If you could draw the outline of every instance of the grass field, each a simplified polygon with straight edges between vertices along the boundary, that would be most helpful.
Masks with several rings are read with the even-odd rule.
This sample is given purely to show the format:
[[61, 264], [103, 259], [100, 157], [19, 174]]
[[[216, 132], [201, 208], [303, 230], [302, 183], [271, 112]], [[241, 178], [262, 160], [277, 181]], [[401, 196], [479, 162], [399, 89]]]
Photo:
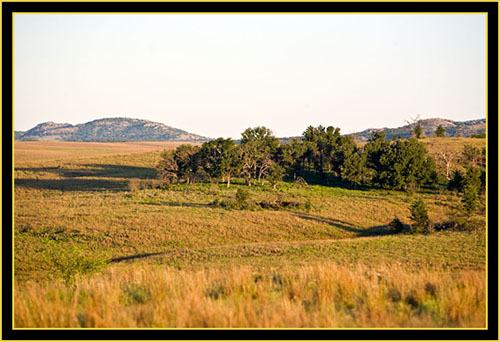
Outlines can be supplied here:
[[[460, 200], [457, 194], [443, 190], [427, 190], [417, 193], [371, 189], [366, 190], [282, 183], [276, 192], [268, 185], [251, 187], [251, 201], [272, 201], [278, 199], [310, 204], [292, 209], [227, 210], [210, 205], [216, 199], [233, 198], [238, 188], [247, 188], [238, 178], [228, 190], [224, 184], [172, 185], [164, 189], [130, 189], [129, 181], [149, 182], [156, 177], [155, 167], [164, 148], [176, 148], [174, 143], [71, 143], [15, 142], [14, 264], [15, 268], [15, 327], [402, 327], [485, 327], [485, 256], [486, 244], [484, 199], [472, 219], [478, 228], [473, 231], [442, 231], [428, 235], [390, 234], [386, 225], [396, 217], [409, 224], [409, 205], [419, 197], [426, 201], [432, 221], [444, 221], [460, 215]], [[484, 139], [441, 139], [452, 148], [459, 148], [464, 142], [484, 147]], [[424, 139], [432, 149], [434, 139]]]

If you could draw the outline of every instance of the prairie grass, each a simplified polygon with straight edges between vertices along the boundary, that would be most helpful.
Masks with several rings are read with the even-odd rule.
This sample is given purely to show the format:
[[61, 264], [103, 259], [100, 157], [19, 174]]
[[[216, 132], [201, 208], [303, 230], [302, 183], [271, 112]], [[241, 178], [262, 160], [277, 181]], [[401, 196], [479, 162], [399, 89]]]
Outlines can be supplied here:
[[[15, 143], [14, 223], [15, 327], [365, 327], [484, 327], [486, 242], [484, 199], [472, 218], [479, 230], [469, 232], [447, 231], [427, 235], [393, 234], [387, 226], [396, 217], [408, 226], [410, 204], [420, 197], [427, 204], [431, 221], [440, 222], [453, 219], [460, 210], [460, 199], [456, 193], [443, 190], [423, 190], [419, 194], [373, 189], [354, 189], [281, 183], [275, 192], [270, 185], [246, 187], [242, 179], [236, 179], [229, 189], [223, 184], [164, 185], [155, 180], [160, 153], [155, 143], [102, 143], [92, 147], [86, 143]], [[268, 209], [253, 207], [249, 210], [228, 210], [210, 205], [217, 199], [235, 200], [238, 189], [250, 189], [247, 201], [260, 202], [282, 201], [308, 203], [307, 207]], [[377, 272], [383, 275], [384, 282], [373, 276]], [[485, 139], [469, 139], [484, 143]], [[462, 143], [449, 139], [450, 144]]]
[[485, 272], [481, 271], [440, 272], [423, 268], [416, 272], [410, 272], [402, 266], [381, 264], [375, 268], [362, 265], [342, 266], [332, 263], [319, 263], [306, 266], [260, 269], [244, 266], [221, 269], [213, 268], [188, 271], [162, 267], [138, 266], [109, 268], [102, 274], [79, 279], [73, 287], [61, 282], [16, 284], [15, 327], [177, 327], [248, 327], [255, 328], [284, 327], [289, 328], [320, 327], [485, 327]]

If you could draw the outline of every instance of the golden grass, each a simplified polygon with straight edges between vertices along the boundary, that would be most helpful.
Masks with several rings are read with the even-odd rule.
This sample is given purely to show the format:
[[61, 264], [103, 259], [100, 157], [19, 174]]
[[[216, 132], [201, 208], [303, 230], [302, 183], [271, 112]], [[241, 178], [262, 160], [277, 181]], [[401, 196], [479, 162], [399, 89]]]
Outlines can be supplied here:
[[[155, 143], [42, 143], [16, 142], [14, 223], [15, 289], [15, 327], [288, 327], [484, 327], [485, 232], [446, 232], [427, 235], [384, 235], [386, 226], [395, 216], [410, 224], [408, 207], [418, 197], [424, 198], [433, 222], [451, 219], [460, 205], [460, 197], [449, 191], [425, 191], [418, 194], [380, 190], [360, 190], [318, 186], [301, 187], [295, 184], [283, 184], [277, 193], [269, 187], [251, 187], [251, 201], [271, 200], [279, 196], [287, 200], [310, 201], [313, 209], [275, 210], [226, 210], [208, 205], [217, 198], [233, 198], [243, 181], [236, 179], [228, 190], [224, 184], [173, 185], [168, 189], [138, 189], [130, 191], [129, 182], [154, 179], [161, 148]], [[484, 202], [474, 215], [480, 226], [485, 226]], [[484, 142], [484, 138], [462, 140]], [[80, 276], [86, 273], [98, 272], [90, 277]], [[374, 272], [382, 274], [380, 282]], [[450, 139], [451, 144], [463, 143]], [[117, 263], [105, 263], [113, 258]]]
[[418, 272], [408, 272], [405, 268], [395, 265], [380, 265], [374, 268], [359, 264], [348, 267], [330, 263], [320, 263], [306, 266], [258, 270], [248, 266], [225, 269], [207, 269], [195, 271], [176, 270], [171, 268], [144, 266], [110, 268], [100, 275], [78, 280], [74, 286], [68, 286], [61, 282], [18, 284], [16, 288], [15, 307], [15, 327], [214, 327], [291, 328], [318, 327], [322, 328], [345, 327], [485, 327], [485, 271], [439, 272], [423, 268]]
[[[14, 141], [14, 157], [16, 165], [20, 162], [45, 161], [72, 158], [92, 157], [117, 154], [144, 153], [144, 152], [161, 151], [165, 149], [173, 149], [186, 142], [166, 142], [162, 141], [156, 142], [60, 142], [48, 142], [38, 141], [34, 142], [26, 141]], [[200, 145], [200, 143], [191, 143], [195, 145]]]

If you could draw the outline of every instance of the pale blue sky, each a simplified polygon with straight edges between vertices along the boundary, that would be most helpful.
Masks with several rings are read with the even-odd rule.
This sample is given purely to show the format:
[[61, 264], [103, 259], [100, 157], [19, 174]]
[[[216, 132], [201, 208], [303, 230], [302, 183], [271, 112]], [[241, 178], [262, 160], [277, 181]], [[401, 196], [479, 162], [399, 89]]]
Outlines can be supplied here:
[[209, 137], [239, 137], [244, 128], [265, 125], [278, 136], [300, 135], [308, 125], [337, 126], [345, 133], [378, 127], [397, 127], [418, 114], [423, 118], [441, 117], [460, 121], [486, 117], [486, 16], [482, 14], [415, 14], [411, 15], [347, 14], [128, 14], [97, 15], [85, 14], [16, 14], [14, 32], [15, 130], [28, 130], [40, 122], [51, 121], [75, 124], [106, 117], [127, 117], [151, 120]]

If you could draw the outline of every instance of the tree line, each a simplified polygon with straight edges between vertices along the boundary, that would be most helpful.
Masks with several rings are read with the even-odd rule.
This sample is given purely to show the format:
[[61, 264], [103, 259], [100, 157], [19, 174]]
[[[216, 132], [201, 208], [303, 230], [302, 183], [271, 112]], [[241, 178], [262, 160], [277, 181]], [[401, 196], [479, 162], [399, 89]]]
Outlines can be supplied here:
[[[219, 138], [204, 143], [200, 146], [182, 145], [175, 150], [163, 151], [157, 170], [159, 177], [171, 183], [182, 182], [190, 183], [205, 179], [212, 180], [222, 180], [229, 187], [234, 177], [242, 177], [247, 185], [262, 183], [267, 179], [274, 187], [284, 176], [295, 181], [298, 177], [307, 178], [315, 177], [328, 186], [332, 177], [353, 186], [363, 185], [400, 190], [414, 190], [424, 186], [435, 186], [438, 180], [436, 161], [427, 151], [424, 144], [416, 138], [386, 140], [384, 132], [374, 132], [364, 147], [357, 146], [353, 138], [348, 136], [341, 136], [339, 128], [320, 126], [316, 127], [310, 126], [304, 131], [301, 137], [292, 139], [289, 143], [283, 144], [272, 134], [271, 130], [265, 127], [248, 128], [243, 132], [240, 145], [230, 138]], [[478, 164], [475, 159], [482, 158], [480, 152], [471, 149], [464, 151]]]

